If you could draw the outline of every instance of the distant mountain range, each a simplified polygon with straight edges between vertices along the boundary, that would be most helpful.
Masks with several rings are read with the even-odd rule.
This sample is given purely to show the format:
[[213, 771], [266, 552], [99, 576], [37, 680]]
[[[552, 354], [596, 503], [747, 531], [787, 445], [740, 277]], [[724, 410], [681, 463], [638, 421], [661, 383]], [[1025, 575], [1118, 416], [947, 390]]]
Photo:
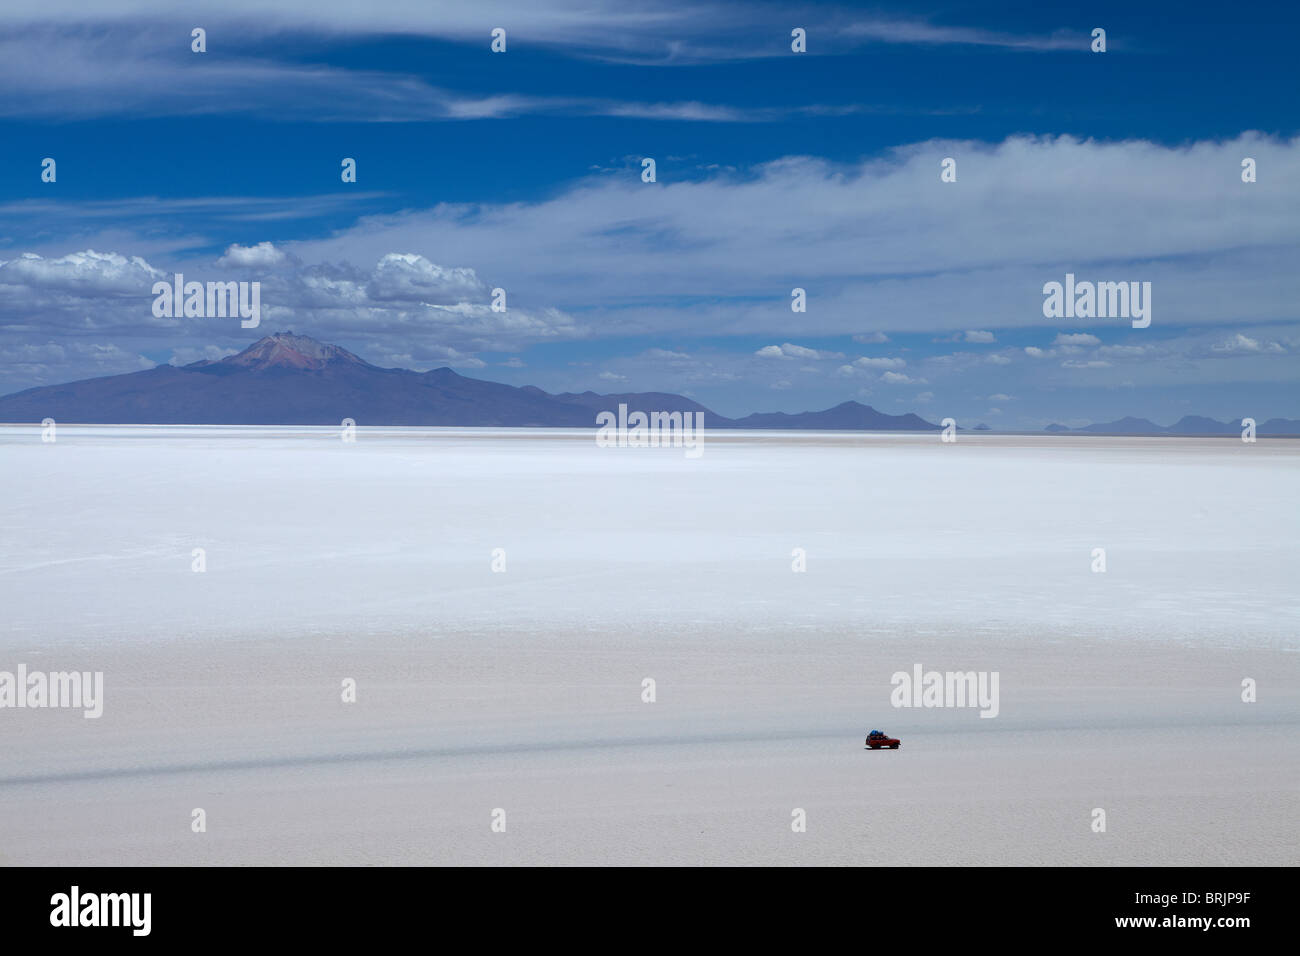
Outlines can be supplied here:
[[379, 368], [342, 348], [286, 331], [263, 338], [240, 353], [215, 361], [204, 360], [180, 367], [164, 365], [149, 370], [30, 389], [0, 398], [0, 422], [38, 422], [47, 417], [66, 423], [161, 424], [233, 424], [336, 425], [348, 417], [363, 425], [595, 427], [596, 414], [626, 404], [629, 412], [704, 412], [706, 427], [873, 430], [933, 430], [939, 427], [911, 414], [894, 416], [851, 401], [821, 412], [756, 414], [734, 420], [717, 414], [689, 398], [667, 393], [598, 394], [593, 392], [551, 394], [532, 386], [519, 387], [465, 377], [445, 367], [425, 372]]
[[[1180, 435], [1185, 436], [1208, 435], [1227, 435], [1238, 436], [1243, 432], [1242, 418], [1221, 422], [1206, 417], [1187, 415], [1171, 426], [1161, 426], [1143, 418], [1127, 417], [1112, 422], [1092, 424], [1073, 429], [1057, 424], [1048, 425], [1044, 430], [1050, 432], [1088, 433], [1114, 435]], [[1256, 424], [1256, 435], [1300, 435], [1300, 420], [1274, 418]]]
[[[852, 400], [825, 410], [799, 413], [757, 413], [729, 420], [684, 396], [668, 393], [599, 394], [592, 392], [551, 394], [533, 386], [520, 387], [465, 377], [445, 367], [425, 372], [377, 367], [340, 347], [286, 331], [263, 338], [240, 353], [215, 361], [204, 360], [180, 367], [162, 365], [149, 370], [30, 389], [0, 398], [0, 422], [38, 422], [48, 417], [64, 423], [109, 424], [229, 424], [336, 425], [348, 417], [363, 425], [557, 427], [595, 427], [596, 414], [626, 404], [630, 412], [703, 412], [707, 428], [903, 431], [936, 430], [940, 427], [913, 414], [889, 415]], [[1240, 425], [1189, 416], [1167, 428], [1133, 418], [1076, 429], [1054, 424], [1046, 430], [1125, 434], [1240, 434]], [[1258, 426], [1258, 434], [1300, 434], [1300, 421], [1273, 419]]]

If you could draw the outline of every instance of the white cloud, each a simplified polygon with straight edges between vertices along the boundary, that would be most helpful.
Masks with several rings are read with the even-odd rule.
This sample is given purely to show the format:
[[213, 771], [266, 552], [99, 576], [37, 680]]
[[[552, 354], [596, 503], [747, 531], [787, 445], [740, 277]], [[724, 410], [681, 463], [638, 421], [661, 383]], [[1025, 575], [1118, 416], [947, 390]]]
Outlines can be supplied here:
[[367, 295], [374, 301], [399, 301], [447, 304], [460, 303], [485, 294], [487, 290], [472, 268], [445, 268], [431, 262], [422, 255], [410, 253], [389, 253], [379, 260], [366, 288]]
[[264, 241], [247, 248], [233, 243], [217, 261], [217, 265], [222, 267], [247, 268], [272, 267], [285, 261], [287, 255], [268, 241]]
[[1047, 35], [1010, 34], [985, 29], [962, 26], [934, 25], [923, 21], [879, 18], [850, 24], [841, 31], [844, 35], [888, 43], [901, 44], [981, 46], [1030, 51], [1071, 51], [1083, 53], [1089, 50], [1090, 35], [1088, 31], [1076, 30], [1059, 30]]
[[73, 380], [142, 371], [155, 367], [156, 363], [142, 355], [132, 352], [112, 343], [97, 343], [73, 340], [63, 343], [48, 341], [40, 344], [16, 342], [0, 343], [0, 365], [9, 375], [22, 380], [27, 387], [57, 384]]
[[236, 354], [239, 350], [212, 345], [198, 347], [182, 347], [173, 349], [167, 363], [177, 367], [200, 361], [217, 361], [230, 355]]
[[[250, 268], [261, 287], [263, 327], [299, 329], [325, 341], [352, 340], [368, 344], [367, 358], [397, 366], [420, 368], [442, 363], [465, 368], [486, 367], [475, 352], [516, 350], [541, 341], [581, 337], [583, 333], [570, 316], [558, 309], [513, 301], [505, 312], [494, 312], [473, 269], [438, 265], [420, 255], [407, 253], [384, 254], [369, 272], [348, 264], [310, 265], [268, 242], [250, 246], [232, 245], [218, 261], [178, 263], [173, 266], [192, 280], [248, 278]], [[237, 320], [153, 316], [153, 283], [171, 279], [173, 269], [161, 270], [140, 257], [86, 250], [52, 258], [26, 253], [0, 263], [0, 330], [14, 346], [37, 346], [32, 316], [39, 316], [41, 335], [83, 336], [92, 331], [122, 340], [149, 337], [154, 348], [171, 350], [173, 365], [229, 355], [229, 338], [242, 338]], [[13, 362], [5, 368], [5, 390], [84, 377], [95, 354], [70, 351], [43, 362]], [[115, 371], [140, 367], [133, 356], [110, 352]], [[183, 346], [175, 342], [179, 335], [189, 339]], [[101, 374], [102, 362], [96, 363], [93, 374]]]
[[667, 350], [659, 348], [653, 348], [646, 351], [644, 355], [649, 358], [656, 359], [675, 360], [679, 361], [683, 360], [687, 360], [691, 358], [689, 354], [684, 352]]
[[[861, 335], [865, 315], [907, 333], [950, 334], [1017, 327], [1044, 330], [1041, 285], [1062, 278], [1066, 264], [1080, 275], [1139, 274], [1157, 285], [1155, 323], [1180, 336], [1190, 327], [1221, 324], [1228, 329], [1201, 330], [1194, 348], [1172, 349], [1169, 337], [1130, 338], [1160, 345], [1100, 346], [1101, 338], [1129, 341], [1128, 322], [1063, 332], [1057, 345], [1022, 350], [1033, 359], [1097, 356], [1131, 367], [1140, 354], [1143, 382], [1241, 381], [1263, 369], [1271, 382], [1296, 380], [1285, 361], [1287, 345], [1276, 324], [1295, 319], [1292, 268], [1300, 247], [1300, 193], [1286, 184], [1300, 181], [1300, 142], [1247, 134], [1234, 140], [1180, 145], [1020, 137], [998, 144], [957, 144], [980, 162], [964, 166], [962, 190], [936, 198], [931, 167], [942, 142], [909, 145], [859, 165], [790, 157], [749, 170], [718, 170], [644, 189], [633, 169], [602, 171], [539, 201], [446, 204], [387, 215], [365, 215], [321, 241], [287, 241], [260, 223], [247, 242], [269, 236], [284, 258], [264, 281], [263, 304], [279, 327], [293, 326], [328, 341], [363, 338], [393, 352], [420, 354], [421, 343], [437, 342], [469, 356], [567, 339], [655, 335], [695, 353], [692, 338], [761, 335], [759, 341]], [[149, 308], [151, 282], [183, 269], [192, 278], [219, 279], [206, 246], [200, 260], [152, 253], [142, 227], [138, 244], [95, 245], [122, 251], [102, 254], [68, 242], [0, 263], [0, 336], [31, 336], [33, 316], [40, 316], [40, 337], [112, 330], [114, 342], [147, 331], [159, 356], [176, 346], [171, 334], [230, 344], [224, 330], [207, 322], [152, 319]], [[970, 395], [1003, 387], [1024, 395], [1018, 382], [1001, 380], [1014, 349], [985, 357], [982, 348], [951, 364], [953, 372], [986, 376]], [[791, 325], [785, 274], [817, 288], [816, 308]], [[1250, 189], [1248, 202], [1231, 170], [1243, 154], [1255, 156], [1274, 173]], [[771, 345], [757, 353], [807, 363], [837, 356], [803, 346]], [[492, 313], [484, 292], [498, 283], [511, 292], [508, 313]], [[912, 356], [910, 362], [939, 386], [943, 368]], [[809, 213], [786, 221], [769, 213], [789, 202]], [[92, 224], [114, 220], [111, 208], [86, 205]], [[746, 353], [732, 367], [753, 378], [758, 364]], [[982, 217], [996, 198], [1000, 225], [991, 231]], [[80, 205], [42, 198], [42, 208], [68, 209]], [[1114, 201], [1099, 210], [1094, 199], [1102, 188]], [[6, 203], [6, 232], [21, 210]], [[1234, 361], [1192, 361], [1210, 355]]]
[[887, 384], [926, 384], [926, 379], [914, 379], [903, 373], [889, 372], [884, 372], [880, 378], [881, 381]]
[[1085, 333], [1059, 333], [1052, 344], [1059, 346], [1094, 346], [1100, 344], [1100, 340], [1097, 336]]
[[[566, 55], [640, 64], [671, 65], [788, 56], [788, 45], [770, 40], [788, 36], [791, 16], [782, 6], [718, 0], [684, 9], [668, 0], [442, 0], [434, 5], [424, 0], [388, 0], [380, 4], [358, 5], [340, 0], [278, 0], [271, 13], [260, 0], [225, 0], [204, 12], [203, 23], [213, 35], [263, 38], [392, 36], [430, 38], [485, 47], [488, 29], [495, 23], [507, 27], [509, 41]], [[916, 18], [862, 18], [852, 5], [802, 9], [798, 18], [825, 52], [843, 53], [869, 43], [981, 46], [1015, 50], [1087, 52], [1089, 35], [1082, 29], [1029, 34], [1007, 33], [956, 24], [938, 25]], [[126, 36], [147, 26], [162, 36], [187, 35], [192, 22], [172, 0], [115, 0], [110, 10], [79, 0], [46, 0], [38, 5], [0, 4], [0, 20], [8, 32], [21, 37], [50, 63], [48, 45], [35, 45], [28, 34], [42, 30], [67, 36], [84, 30], [87, 42], [110, 35], [109, 52], [121, 49]], [[96, 80], [113, 80], [112, 75], [70, 72], [88, 88]], [[220, 79], [219, 63], [204, 70]], [[120, 56], [124, 68], [134, 57]]]
[[904, 359], [893, 357], [862, 357], [855, 360], [854, 365], [861, 368], [879, 368], [894, 369], [903, 367], [907, 364]]
[[[863, 314], [896, 317], [898, 330], [958, 333], [1042, 325], [1043, 282], [1063, 277], [1043, 263], [1142, 263], [1142, 273], [1160, 290], [1155, 319], [1176, 315], [1180, 324], [1239, 322], [1246, 302], [1251, 321], [1282, 321], [1294, 317], [1294, 296], [1286, 266], [1300, 252], [1300, 193], [1283, 185], [1300, 179], [1300, 139], [1282, 142], [1250, 133], [1234, 140], [1168, 148], [1147, 142], [1082, 142], [1066, 137], [1016, 137], [999, 144], [932, 142], [904, 146], [883, 157], [851, 166], [792, 156], [744, 172], [718, 171], [685, 181], [662, 178], [656, 189], [644, 189], [634, 168], [599, 173], [539, 203], [457, 204], [370, 218], [330, 239], [289, 244], [305, 261], [335, 261], [408, 248], [437, 261], [451, 257], [522, 292], [583, 310], [609, 334], [782, 334], [789, 329], [789, 313], [754, 299], [755, 290], [771, 287], [771, 276], [793, 272], [822, 290], [804, 326], [819, 336], [859, 334]], [[1274, 186], [1258, 182], [1260, 202], [1242, 203], [1231, 178], [1219, 173], [1248, 154], [1275, 170]], [[957, 193], [929, 189], [932, 156], [949, 149], [975, 157]], [[793, 220], [773, 217], [765, 211], [790, 204], [806, 212]], [[1000, 228], [989, 230], [984, 216], [996, 201]], [[1095, 202], [1099, 190], [1113, 198], [1101, 212]]]
[[486, 367], [487, 363], [478, 357], [448, 346], [421, 342], [414, 348], [407, 352], [383, 351], [377, 346], [363, 350], [365, 357], [384, 367], [411, 369], [418, 371], [427, 371], [433, 368], [440, 367], [479, 369]]
[[968, 343], [981, 344], [986, 344], [995, 342], [995, 337], [993, 333], [989, 331], [971, 331], [969, 330], [964, 332], [964, 341]]
[[1230, 353], [1286, 352], [1285, 348], [1278, 342], [1262, 342], [1258, 339], [1238, 333], [1232, 337], [1212, 346], [1212, 351]]
[[116, 253], [98, 253], [92, 249], [50, 259], [31, 253], [24, 253], [17, 258], [0, 263], [0, 286], [25, 286], [37, 289], [55, 290], [81, 296], [125, 294], [148, 297], [153, 283], [164, 274], [138, 256], [127, 257]]
[[[242, 52], [259, 36], [289, 45], [306, 40], [312, 46], [340, 31], [382, 35], [430, 35], [479, 44], [487, 34], [486, 21], [497, 19], [483, 0], [476, 0], [456, 15], [447, 3], [390, 1], [367, 8], [368, 18], [330, 17], [316, 3], [294, 12], [278, 3], [272, 16], [262, 8], [240, 14], [235, 0], [204, 12], [204, 25], [213, 38], [239, 36], [241, 44], [225, 43], [198, 71], [187, 49], [192, 17], [165, 3], [152, 12], [142, 3], [133, 12], [118, 2], [112, 16], [97, 17], [93, 6], [85, 6], [72, 24], [63, 24], [50, 3], [6, 18], [7, 6], [0, 9], [0, 90], [0, 115], [76, 117], [236, 114], [316, 121], [388, 122], [481, 120], [529, 115], [603, 116], [649, 120], [722, 123], [773, 121], [788, 117], [846, 114], [875, 107], [852, 104], [790, 104], [743, 107], [694, 101], [627, 101], [598, 96], [466, 91], [434, 85], [417, 73], [332, 66], [274, 54]], [[646, 57], [663, 64], [773, 53], [765, 42], [741, 48], [734, 21], [719, 20], [720, 11], [697, 10], [688, 19], [670, 11], [648, 18], [606, 4], [577, 2], [561, 25], [530, 3], [497, 14], [533, 48], [552, 45], [562, 54]], [[706, 46], [685, 36], [691, 29], [702, 39], [728, 30], [732, 42]]]
[[821, 351], [789, 343], [785, 343], [779, 346], [775, 345], [762, 347], [753, 354], [762, 358], [805, 359], [831, 359], [844, 357], [842, 353], [826, 351]]

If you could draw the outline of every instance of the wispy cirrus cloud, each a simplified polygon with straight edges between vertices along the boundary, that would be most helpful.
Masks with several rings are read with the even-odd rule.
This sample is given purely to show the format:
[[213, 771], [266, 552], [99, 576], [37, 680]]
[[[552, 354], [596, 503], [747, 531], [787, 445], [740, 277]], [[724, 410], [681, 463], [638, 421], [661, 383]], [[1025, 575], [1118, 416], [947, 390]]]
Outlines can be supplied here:
[[[685, 7], [662, 0], [474, 0], [432, 4], [414, 0], [388, 0], [361, 6], [329, 0], [284, 0], [269, 11], [262, 2], [231, 0], [211, 9], [187, 10], [162, 0], [121, 0], [108, 11], [81, 3], [54, 0], [37, 5], [6, 5], [0, 13], [0, 115], [14, 117], [56, 116], [62, 120], [115, 115], [179, 116], [250, 115], [330, 121], [381, 122], [498, 119], [529, 115], [601, 116], [696, 122], [772, 122], [793, 116], [820, 116], [892, 109], [890, 103], [765, 105], [590, 96], [510, 88], [465, 90], [399, 69], [365, 69], [331, 64], [333, 51], [348, 43], [403, 35], [487, 50], [493, 28], [504, 28], [514, 48], [624, 64], [687, 65], [790, 56], [790, 26], [796, 22], [810, 34], [810, 55], [847, 54], [873, 43], [988, 46], [1011, 50], [1062, 51], [1087, 48], [1086, 35], [1067, 31], [1023, 36], [906, 18], [860, 18], [849, 5], [822, 4], [799, 7], [723, 0]], [[208, 52], [199, 58], [190, 52], [190, 31], [196, 26], [208, 31]], [[492, 83], [490, 71], [475, 78]]]
[[604, 97], [508, 92], [484, 93], [457, 91], [399, 71], [354, 69], [228, 52], [197, 60], [183, 43], [184, 30], [169, 38], [157, 32], [133, 33], [120, 26], [109, 27], [110, 43], [103, 34], [82, 28], [63, 31], [45, 26], [0, 37], [0, 115], [15, 118], [56, 117], [62, 121], [112, 116], [172, 116], [241, 115], [316, 122], [399, 122], [466, 121], [534, 116], [606, 117], [706, 123], [773, 123], [792, 117], [894, 112], [898, 108], [883, 104], [738, 105], [697, 101], [642, 101]]
[[1061, 51], [1088, 52], [1091, 35], [1088, 31], [1070, 30], [1056, 30], [1047, 35], [1016, 34], [956, 25], [939, 25], [919, 20], [881, 18], [857, 21], [840, 28], [839, 35], [848, 39], [896, 44], [973, 46], [994, 47], [1002, 49], [1040, 52]]
[[184, 30], [171, 37], [157, 31], [133, 32], [122, 26], [107, 27], [108, 35], [83, 28], [62, 30], [44, 26], [0, 37], [0, 115], [18, 118], [52, 116], [64, 121], [107, 116], [196, 116], [220, 114], [292, 118], [314, 122], [401, 122], [503, 119], [528, 115], [604, 116], [653, 120], [734, 123], [775, 121], [790, 116], [853, 111], [859, 107], [822, 105], [747, 107], [691, 101], [645, 102], [586, 96], [462, 92], [432, 84], [421, 77], [396, 71], [356, 69], [239, 54], [238, 49], [200, 59], [189, 53]]
[[151, 32], [166, 33], [175, 28], [217, 25], [230, 37], [338, 36], [413, 36], [487, 45], [491, 29], [501, 27], [520, 47], [542, 47], [575, 55], [640, 63], [689, 64], [788, 54], [792, 25], [806, 29], [812, 53], [842, 52], [865, 42], [923, 45], [975, 45], [1017, 50], [1086, 50], [1085, 31], [1059, 29], [1045, 33], [1013, 33], [957, 23], [939, 23], [914, 14], [865, 16], [853, 3], [787, 3], [720, 0], [685, 5], [667, 0], [440, 0], [384, 0], [360, 6], [347, 0], [280, 0], [271, 9], [261, 0], [225, 0], [217, 7], [189, 12], [166, 0], [116, 0], [109, 11], [77, 0], [49, 0], [38, 5], [10, 5], [0, 8], [0, 23], [103, 27], [128, 24], [150, 24]]

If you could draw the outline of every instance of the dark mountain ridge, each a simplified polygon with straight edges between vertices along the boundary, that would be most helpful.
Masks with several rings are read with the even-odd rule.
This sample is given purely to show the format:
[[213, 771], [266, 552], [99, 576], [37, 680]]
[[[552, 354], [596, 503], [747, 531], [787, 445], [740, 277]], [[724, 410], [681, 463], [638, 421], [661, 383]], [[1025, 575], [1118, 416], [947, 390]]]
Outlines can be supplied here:
[[[597, 413], [628, 405], [628, 412], [701, 412], [711, 428], [895, 431], [932, 431], [940, 427], [914, 414], [890, 415], [852, 400], [821, 411], [755, 413], [731, 420], [684, 396], [659, 392], [604, 394], [592, 392], [552, 394], [534, 386], [517, 386], [466, 377], [445, 366], [425, 372], [375, 366], [349, 351], [290, 331], [265, 336], [236, 355], [180, 366], [162, 365], [148, 370], [29, 389], [0, 398], [0, 422], [38, 422], [48, 417], [64, 423], [112, 424], [336, 425], [347, 417], [362, 425], [553, 427], [594, 427]], [[1226, 422], [1190, 415], [1167, 427], [1134, 416], [1072, 429], [1054, 423], [1046, 427], [1048, 432], [1123, 435], [1240, 435], [1240, 419]], [[1300, 435], [1300, 421], [1274, 418], [1257, 425], [1259, 435]]]
[[446, 366], [425, 372], [375, 366], [342, 348], [287, 331], [264, 337], [238, 354], [218, 360], [204, 360], [180, 367], [164, 365], [149, 370], [30, 389], [0, 398], [0, 422], [40, 421], [47, 417], [66, 423], [107, 424], [229, 424], [336, 425], [345, 418], [372, 425], [559, 427], [595, 427], [596, 414], [626, 404], [630, 412], [704, 412], [707, 427], [926, 430], [938, 428], [914, 415], [891, 416], [851, 401], [823, 412], [758, 414], [734, 422], [683, 396], [656, 392], [601, 395], [593, 392], [550, 394], [534, 386], [520, 387], [462, 376]]

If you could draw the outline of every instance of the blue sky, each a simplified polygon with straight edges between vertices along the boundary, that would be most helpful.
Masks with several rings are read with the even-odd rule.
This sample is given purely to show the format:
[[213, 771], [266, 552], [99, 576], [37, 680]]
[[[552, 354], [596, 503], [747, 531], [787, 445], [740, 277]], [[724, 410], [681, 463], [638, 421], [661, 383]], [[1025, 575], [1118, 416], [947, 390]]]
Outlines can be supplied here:
[[[273, 19], [252, 1], [189, 5], [123, 0], [110, 17], [54, 0], [32, 9], [0, 11], [0, 182], [0, 392], [230, 353], [281, 327], [340, 344], [383, 366], [453, 367], [468, 375], [558, 390], [686, 392], [722, 414], [819, 408], [852, 398], [885, 410], [1013, 428], [1138, 416], [1300, 417], [1295, 354], [1300, 345], [1295, 266], [1300, 260], [1300, 160], [1292, 44], [1300, 19], [1284, 6], [1235, 12], [1183, 4], [999, 5], [482, 2], [472, 4], [284, 2]], [[188, 278], [261, 280], [266, 315], [256, 331], [219, 319], [157, 319], [150, 313], [152, 280], [181, 270]], [[1042, 285], [1072, 272], [1092, 281], [1152, 281], [1152, 326], [1140, 330], [1116, 319], [1054, 320], [1042, 316]], [[341, 158], [358, 160], [358, 182], [340, 182]], [[807, 289], [808, 312], [790, 312], [790, 289]], [[207, 29], [207, 53], [190, 52], [190, 29]], [[791, 28], [807, 30], [808, 53], [790, 52]], [[491, 28], [507, 30], [507, 53], [489, 51]], [[507, 313], [487, 308], [494, 287], [508, 290]], [[1258, 182], [1241, 183], [1240, 161], [1257, 159]], [[940, 183], [942, 158], [957, 159], [957, 182]], [[1092, 28], [1106, 28], [1107, 52], [1090, 52]], [[641, 182], [641, 158], [656, 159], [657, 183]], [[41, 182], [40, 161], [56, 158], [57, 182]]]

